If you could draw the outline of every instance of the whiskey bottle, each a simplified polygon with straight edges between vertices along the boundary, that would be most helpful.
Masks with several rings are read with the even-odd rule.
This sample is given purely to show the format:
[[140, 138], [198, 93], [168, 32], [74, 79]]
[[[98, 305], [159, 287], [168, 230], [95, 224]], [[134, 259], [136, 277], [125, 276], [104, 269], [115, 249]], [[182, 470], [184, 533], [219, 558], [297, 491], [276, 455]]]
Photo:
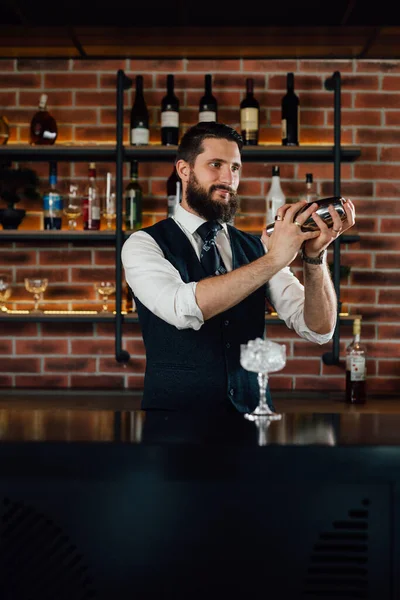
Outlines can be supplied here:
[[355, 318], [353, 326], [353, 330], [354, 340], [346, 347], [346, 402], [352, 404], [364, 404], [366, 400], [366, 350], [364, 345], [360, 343], [361, 323], [361, 319]]
[[99, 191], [96, 182], [96, 167], [95, 163], [90, 163], [89, 170], [89, 182], [86, 189], [83, 201], [83, 216], [84, 230], [100, 230], [100, 215], [101, 213]]
[[39, 111], [32, 117], [30, 128], [30, 140], [32, 145], [51, 145], [55, 143], [58, 131], [57, 128], [57, 124], [54, 118], [47, 110], [47, 94], [43, 94], [40, 96], [39, 107], [38, 105]]

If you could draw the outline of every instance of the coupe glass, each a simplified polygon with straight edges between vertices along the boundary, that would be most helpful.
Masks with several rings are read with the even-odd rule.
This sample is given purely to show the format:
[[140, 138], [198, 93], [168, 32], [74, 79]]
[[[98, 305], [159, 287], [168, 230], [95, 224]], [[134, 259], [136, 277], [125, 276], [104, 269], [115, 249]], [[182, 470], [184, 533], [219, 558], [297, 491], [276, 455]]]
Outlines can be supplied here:
[[0, 311], [7, 312], [7, 308], [5, 304], [11, 294], [10, 282], [10, 278], [8, 274], [0, 274]]
[[34, 308], [29, 313], [39, 314], [43, 312], [39, 307], [39, 303], [43, 298], [43, 292], [47, 289], [48, 283], [48, 278], [25, 278], [25, 286], [26, 290], [34, 295]]
[[108, 299], [110, 295], [114, 293], [116, 288], [115, 286], [115, 282], [103, 281], [95, 283], [95, 289], [103, 299], [103, 304], [101, 312], [108, 312]]
[[266, 391], [268, 380], [268, 373], [281, 370], [286, 365], [286, 346], [267, 340], [258, 338], [254, 340], [250, 340], [247, 344], [241, 344], [240, 349], [240, 362], [243, 368], [249, 371], [257, 373], [260, 393], [259, 403], [255, 410], [251, 413], [247, 413], [245, 417], [250, 420], [255, 421], [259, 418], [266, 418], [268, 421], [281, 419], [281, 415], [271, 411], [266, 401]]
[[63, 211], [64, 215], [68, 218], [68, 222], [69, 230], [75, 230], [77, 225], [76, 219], [82, 214], [81, 200], [79, 196], [79, 187], [75, 184], [70, 184], [68, 191], [68, 198], [67, 203]]

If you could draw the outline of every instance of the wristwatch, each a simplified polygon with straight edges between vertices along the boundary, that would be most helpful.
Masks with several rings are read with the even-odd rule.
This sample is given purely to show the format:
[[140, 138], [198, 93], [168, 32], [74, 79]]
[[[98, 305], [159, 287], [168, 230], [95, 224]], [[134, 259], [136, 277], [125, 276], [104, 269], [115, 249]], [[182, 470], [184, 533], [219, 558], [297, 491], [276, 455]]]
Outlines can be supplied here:
[[313, 258], [306, 255], [304, 250], [302, 247], [300, 254], [303, 261], [309, 264], [318, 265], [319, 265], [323, 264], [324, 260], [327, 250], [325, 249], [316, 257]]

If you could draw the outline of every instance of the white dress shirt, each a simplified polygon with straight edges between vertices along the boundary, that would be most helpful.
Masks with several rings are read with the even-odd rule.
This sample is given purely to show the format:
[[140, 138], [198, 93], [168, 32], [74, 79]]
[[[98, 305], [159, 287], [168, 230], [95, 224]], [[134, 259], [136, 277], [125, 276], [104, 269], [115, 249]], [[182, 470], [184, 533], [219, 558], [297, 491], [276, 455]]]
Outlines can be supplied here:
[[[165, 258], [161, 249], [152, 236], [140, 230], [131, 235], [123, 245], [121, 256], [127, 282], [139, 300], [155, 315], [179, 329], [200, 329], [204, 322], [202, 313], [197, 304], [195, 293], [197, 282], [184, 283], [178, 270]], [[308, 328], [304, 320], [304, 287], [286, 266], [268, 281], [271, 301], [281, 319], [302, 338], [321, 344], [325, 343], [331, 339], [333, 331], [327, 334], [318, 334]], [[205, 220], [177, 205], [174, 219], [189, 239], [199, 258], [203, 241], [196, 230]], [[227, 271], [232, 271], [232, 253], [227, 225], [221, 222], [222, 228], [217, 234], [216, 243]]]

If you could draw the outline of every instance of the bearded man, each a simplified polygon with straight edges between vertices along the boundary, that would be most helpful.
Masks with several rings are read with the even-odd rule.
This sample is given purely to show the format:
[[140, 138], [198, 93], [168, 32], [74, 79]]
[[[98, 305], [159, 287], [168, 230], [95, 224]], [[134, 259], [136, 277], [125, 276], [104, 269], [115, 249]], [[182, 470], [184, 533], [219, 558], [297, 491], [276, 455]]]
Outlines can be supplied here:
[[[317, 205], [312, 204], [295, 219], [296, 214], [307, 202], [288, 204], [279, 208], [273, 233], [269, 237], [265, 229], [260, 237], [239, 230], [230, 224], [240, 203], [237, 193], [242, 167], [241, 158], [242, 138], [235, 130], [222, 123], [198, 123], [185, 133], [178, 148], [175, 166], [182, 185], [182, 200], [173, 217], [132, 234], [122, 248], [122, 259], [126, 280], [134, 295], [146, 351], [146, 368], [142, 409], [228, 411], [251, 412], [258, 405], [259, 393], [257, 375], [244, 370], [240, 364], [240, 345], [265, 334], [265, 307], [267, 298], [283, 321], [302, 338], [321, 344], [331, 340], [335, 328], [337, 313], [336, 297], [326, 261], [326, 248], [339, 235], [354, 224], [355, 212], [351, 200], [345, 204], [347, 219], [343, 223], [333, 207], [329, 208], [334, 225], [330, 230], [315, 212]], [[300, 250], [304, 267], [304, 287], [288, 268]], [[315, 232], [302, 233], [301, 226], [311, 214], [320, 229]], [[272, 408], [271, 396], [268, 389], [267, 399]]]

